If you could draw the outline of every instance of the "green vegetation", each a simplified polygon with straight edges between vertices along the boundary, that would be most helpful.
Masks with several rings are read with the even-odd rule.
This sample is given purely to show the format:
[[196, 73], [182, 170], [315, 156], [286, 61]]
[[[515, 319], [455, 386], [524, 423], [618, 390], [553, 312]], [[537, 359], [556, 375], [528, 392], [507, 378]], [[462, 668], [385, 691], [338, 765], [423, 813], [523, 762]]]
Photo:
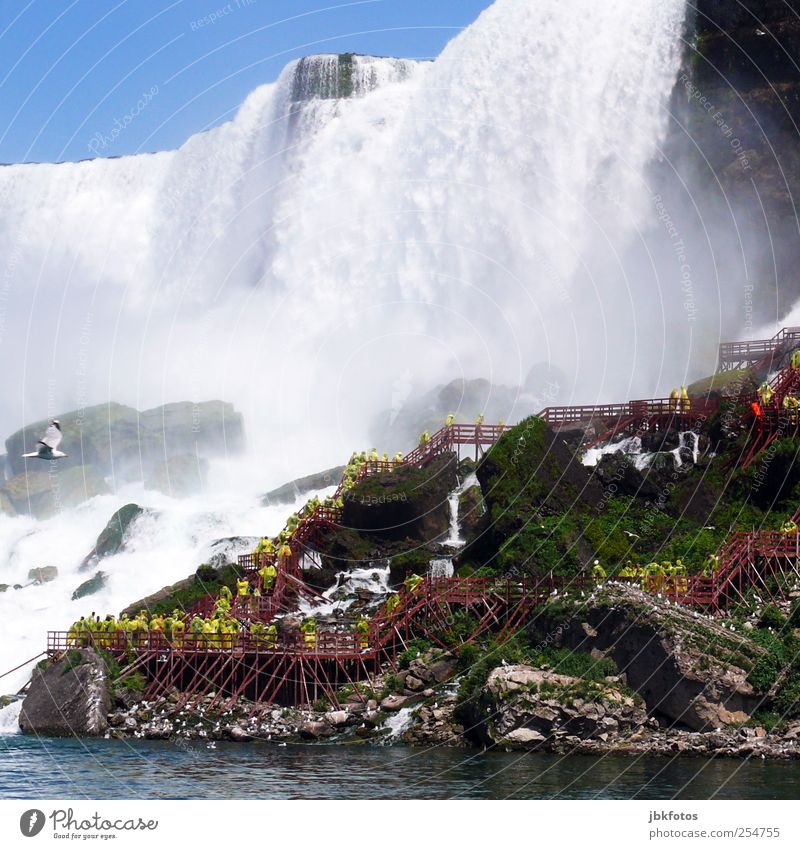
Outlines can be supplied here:
[[236, 581], [241, 576], [237, 566], [229, 565], [218, 572], [210, 567], [203, 565], [198, 568], [194, 577], [188, 585], [174, 591], [164, 598], [149, 605], [149, 611], [152, 616], [159, 615], [169, 615], [175, 608], [186, 610], [202, 598], [209, 594], [217, 596], [222, 586], [227, 586], [235, 595], [236, 591]]
[[741, 386], [752, 382], [751, 369], [745, 368], [720, 372], [694, 382], [688, 388], [689, 395], [693, 397], [706, 395], [713, 391], [720, 392], [730, 387], [737, 389]]

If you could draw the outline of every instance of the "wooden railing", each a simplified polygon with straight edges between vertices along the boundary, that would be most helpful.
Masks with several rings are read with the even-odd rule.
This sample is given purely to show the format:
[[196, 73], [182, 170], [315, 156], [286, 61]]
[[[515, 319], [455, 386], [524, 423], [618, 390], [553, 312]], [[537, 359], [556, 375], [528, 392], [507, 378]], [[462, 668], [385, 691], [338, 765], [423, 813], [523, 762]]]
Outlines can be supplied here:
[[785, 327], [769, 339], [720, 343], [718, 353], [718, 371], [724, 371], [733, 368], [752, 366], [774, 353], [778, 348], [795, 342], [800, 343], [800, 327]]

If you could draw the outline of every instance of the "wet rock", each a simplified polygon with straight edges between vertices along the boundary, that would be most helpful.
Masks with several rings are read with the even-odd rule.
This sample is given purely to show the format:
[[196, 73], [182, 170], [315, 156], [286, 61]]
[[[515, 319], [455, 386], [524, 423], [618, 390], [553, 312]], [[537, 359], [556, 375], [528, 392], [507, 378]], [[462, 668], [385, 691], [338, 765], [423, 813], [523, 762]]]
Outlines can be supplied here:
[[480, 530], [481, 522], [486, 510], [480, 486], [476, 484], [463, 492], [459, 497], [458, 514], [462, 537], [468, 542], [472, 540]]
[[457, 658], [448, 656], [440, 659], [432, 663], [429, 668], [429, 678], [437, 684], [441, 684], [449, 680], [455, 674], [458, 664]]
[[28, 580], [40, 584], [55, 580], [58, 576], [58, 569], [54, 566], [44, 566], [46, 567], [41, 567], [30, 569], [28, 573]]
[[407, 689], [416, 692], [422, 690], [424, 686], [424, 682], [418, 678], [412, 675], [407, 675], [404, 684]]
[[196, 581], [195, 575], [163, 588], [151, 595], [137, 601], [131, 604], [122, 611], [130, 616], [135, 614], [142, 609], [148, 609], [178, 592], [192, 587]]
[[[93, 577], [79, 585], [72, 594], [71, 599], [75, 600], [89, 596], [102, 590], [107, 585], [107, 575], [102, 571], [98, 571]], [[141, 609], [137, 606], [136, 610]]]
[[92, 550], [85, 556], [79, 568], [84, 571], [92, 568], [103, 558], [112, 556], [124, 549], [130, 528], [135, 521], [145, 513], [145, 509], [134, 503], [129, 503], [115, 512], [99, 535]]
[[72, 649], [61, 660], [43, 669], [34, 670], [29, 690], [21, 709], [19, 723], [23, 732], [54, 736], [101, 736], [108, 728], [107, 717], [111, 707], [110, 685], [108, 671], [102, 658], [92, 649]]
[[228, 735], [231, 740], [237, 742], [245, 742], [253, 739], [253, 735], [252, 735], [239, 726], [235, 725], [228, 729]]
[[397, 711], [406, 706], [410, 701], [409, 697], [392, 694], [383, 699], [380, 704], [381, 709], [387, 711]]
[[313, 474], [299, 478], [274, 489], [264, 495], [261, 500], [264, 506], [272, 506], [290, 504], [294, 503], [299, 497], [308, 493], [321, 490], [333, 486], [337, 486], [340, 481], [346, 466], [338, 466]]
[[[731, 645], [732, 650], [748, 652], [755, 658], [764, 652], [761, 648], [707, 620], [701, 622], [696, 613], [654, 598], [633, 587], [610, 583], [585, 602], [585, 610], [560, 630], [563, 647], [589, 652], [596, 650], [611, 658], [619, 670], [625, 674], [628, 685], [640, 693], [649, 709], [699, 732], [744, 722], [764, 700], [747, 681], [747, 674], [743, 669], [704, 654], [702, 649], [716, 642]], [[587, 623], [597, 632], [591, 637], [582, 626]]]
[[361, 537], [375, 542], [412, 540], [430, 542], [447, 534], [450, 522], [448, 495], [457, 486], [455, 454], [443, 454], [422, 469], [410, 466], [400, 466], [389, 472], [362, 480], [351, 492], [345, 501], [341, 525], [349, 529], [357, 529]]
[[28, 471], [23, 471], [4, 482], [0, 488], [4, 503], [10, 504], [15, 514], [33, 516], [39, 519], [45, 519], [55, 515], [65, 509], [75, 507], [92, 497], [111, 492], [102, 474], [93, 466], [82, 466], [64, 467], [59, 460], [58, 468], [52, 471], [42, 471], [40, 466], [31, 467]]
[[304, 723], [300, 728], [300, 736], [306, 739], [318, 739], [332, 736], [335, 732], [335, 729], [331, 727], [328, 723], [319, 721], [310, 721]]
[[348, 712], [343, 710], [333, 711], [327, 713], [324, 718], [330, 725], [336, 728], [339, 728], [347, 725], [350, 720], [350, 716]]

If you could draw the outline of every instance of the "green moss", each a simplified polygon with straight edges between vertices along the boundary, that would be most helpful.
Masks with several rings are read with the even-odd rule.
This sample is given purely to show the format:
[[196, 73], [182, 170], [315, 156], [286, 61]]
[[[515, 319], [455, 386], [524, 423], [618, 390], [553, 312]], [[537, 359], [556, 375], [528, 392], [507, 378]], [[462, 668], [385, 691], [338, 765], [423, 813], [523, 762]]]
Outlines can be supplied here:
[[706, 395], [712, 391], [721, 391], [729, 387], [735, 387], [740, 386], [749, 381], [751, 374], [751, 368], [742, 369], [720, 372], [692, 383], [688, 388], [689, 395], [693, 397]]

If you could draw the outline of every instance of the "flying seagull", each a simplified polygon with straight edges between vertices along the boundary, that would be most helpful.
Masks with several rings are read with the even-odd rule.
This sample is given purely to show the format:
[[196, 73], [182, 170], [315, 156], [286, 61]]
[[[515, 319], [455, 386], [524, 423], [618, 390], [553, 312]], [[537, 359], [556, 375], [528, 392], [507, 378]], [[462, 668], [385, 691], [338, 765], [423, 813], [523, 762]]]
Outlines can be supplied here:
[[25, 458], [36, 458], [48, 460], [67, 457], [67, 454], [57, 449], [62, 439], [62, 434], [59, 420], [52, 420], [44, 435], [38, 442], [38, 448], [36, 451], [21, 455]]

